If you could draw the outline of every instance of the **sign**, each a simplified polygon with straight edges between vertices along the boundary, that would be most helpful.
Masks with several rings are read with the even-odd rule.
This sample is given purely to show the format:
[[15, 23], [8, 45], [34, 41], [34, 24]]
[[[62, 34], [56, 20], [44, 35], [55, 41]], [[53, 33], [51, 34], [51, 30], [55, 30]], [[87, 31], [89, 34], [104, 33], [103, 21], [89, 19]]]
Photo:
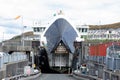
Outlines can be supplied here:
[[55, 51], [55, 53], [68, 53], [67, 48], [66, 50], [65, 46], [61, 45], [59, 45]]

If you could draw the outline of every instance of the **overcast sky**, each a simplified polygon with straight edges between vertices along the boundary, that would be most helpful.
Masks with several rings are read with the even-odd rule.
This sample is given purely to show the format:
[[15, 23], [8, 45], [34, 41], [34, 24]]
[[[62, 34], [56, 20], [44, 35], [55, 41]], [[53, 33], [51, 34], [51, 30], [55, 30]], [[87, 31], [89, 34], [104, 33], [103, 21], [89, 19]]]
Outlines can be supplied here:
[[[76, 24], [109, 24], [113, 23], [120, 22], [120, 0], [0, 0], [0, 41], [4, 39], [8, 39], [14, 36], [22, 33], [22, 24], [28, 26], [25, 30], [26, 31], [31, 29], [29, 28], [33, 25], [33, 21], [37, 20], [40, 21], [45, 24], [45, 23], [49, 23], [49, 19], [50, 21], [53, 17], [53, 14], [57, 13], [60, 10], [62, 10], [66, 16], [70, 19]], [[14, 18], [19, 15], [23, 16], [15, 21]], [[22, 20], [23, 17], [23, 21]]]

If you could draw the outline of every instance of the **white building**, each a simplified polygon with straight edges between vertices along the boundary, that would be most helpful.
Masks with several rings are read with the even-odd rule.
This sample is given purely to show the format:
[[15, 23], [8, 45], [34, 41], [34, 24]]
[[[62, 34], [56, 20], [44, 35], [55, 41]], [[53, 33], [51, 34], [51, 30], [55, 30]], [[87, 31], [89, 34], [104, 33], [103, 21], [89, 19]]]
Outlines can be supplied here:
[[113, 23], [115, 24], [101, 25], [91, 25], [89, 26], [88, 39], [92, 40], [96, 39], [107, 40], [105, 39], [110, 40], [119, 40], [120, 38], [120, 23]]

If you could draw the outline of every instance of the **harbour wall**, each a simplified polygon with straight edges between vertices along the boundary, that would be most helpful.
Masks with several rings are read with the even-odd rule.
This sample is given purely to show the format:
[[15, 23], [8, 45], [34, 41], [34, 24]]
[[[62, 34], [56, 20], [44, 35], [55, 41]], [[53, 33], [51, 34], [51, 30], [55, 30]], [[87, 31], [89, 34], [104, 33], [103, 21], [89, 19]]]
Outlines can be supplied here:
[[0, 74], [0, 80], [1, 80], [6, 77], [9, 77], [21, 74], [25, 73], [24, 72], [24, 66], [27, 66], [28, 64], [28, 60], [27, 59], [25, 60], [15, 62], [11, 62], [6, 64], [5, 63], [2, 69], [1, 67]]

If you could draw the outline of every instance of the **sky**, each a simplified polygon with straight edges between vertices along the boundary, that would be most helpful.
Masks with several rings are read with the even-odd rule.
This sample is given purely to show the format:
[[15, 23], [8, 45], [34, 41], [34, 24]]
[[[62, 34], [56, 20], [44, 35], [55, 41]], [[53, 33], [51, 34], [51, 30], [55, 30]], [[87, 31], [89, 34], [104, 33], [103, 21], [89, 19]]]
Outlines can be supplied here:
[[[59, 10], [61, 10], [65, 13], [63, 14], [68, 17], [74, 23], [79, 25], [86, 24], [91, 25], [89, 24], [95, 25], [110, 24], [118, 22], [120, 22], [120, 0], [0, 0], [0, 41], [1, 41], [12, 38], [12, 37], [20, 34], [23, 32], [32, 30], [32, 28], [34, 21], [40, 21], [41, 24], [47, 24], [52, 19], [54, 14], [59, 12]], [[18, 19], [13, 19], [17, 16], [22, 16]], [[27, 26], [24, 30], [24, 31], [23, 30], [23, 26]]]

